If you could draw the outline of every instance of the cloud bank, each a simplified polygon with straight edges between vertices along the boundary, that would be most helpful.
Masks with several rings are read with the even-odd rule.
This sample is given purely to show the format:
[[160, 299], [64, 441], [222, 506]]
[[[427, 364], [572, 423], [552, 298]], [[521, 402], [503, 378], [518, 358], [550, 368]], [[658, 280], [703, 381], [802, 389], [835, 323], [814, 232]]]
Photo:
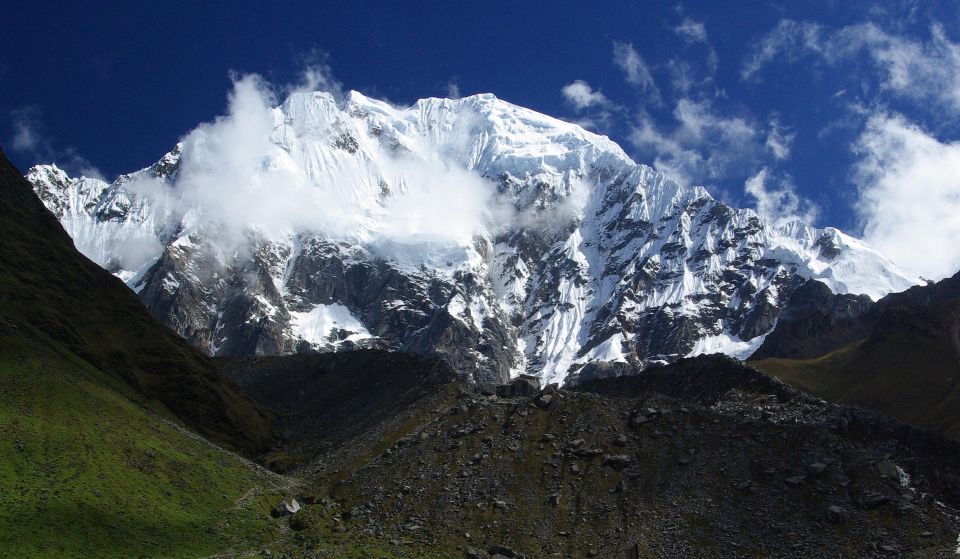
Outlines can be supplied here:
[[892, 114], [880, 114], [872, 116], [854, 148], [862, 158], [856, 169], [856, 180], [860, 190], [859, 215], [863, 225], [865, 240], [907, 270], [933, 280], [938, 280], [955, 274], [960, 268], [960, 142], [943, 143], [900, 115]]

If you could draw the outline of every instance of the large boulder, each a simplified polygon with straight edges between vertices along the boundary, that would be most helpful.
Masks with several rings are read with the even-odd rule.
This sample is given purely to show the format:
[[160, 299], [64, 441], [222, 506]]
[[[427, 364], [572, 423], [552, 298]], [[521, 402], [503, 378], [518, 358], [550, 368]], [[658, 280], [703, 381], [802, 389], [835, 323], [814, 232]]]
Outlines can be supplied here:
[[496, 395], [505, 398], [533, 396], [540, 391], [540, 382], [537, 377], [525, 374], [521, 374], [516, 378], [505, 384], [500, 384], [496, 386]]
[[272, 513], [274, 517], [280, 517], [291, 516], [300, 510], [301, 506], [296, 498], [292, 498], [288, 501], [282, 499], [273, 510]]

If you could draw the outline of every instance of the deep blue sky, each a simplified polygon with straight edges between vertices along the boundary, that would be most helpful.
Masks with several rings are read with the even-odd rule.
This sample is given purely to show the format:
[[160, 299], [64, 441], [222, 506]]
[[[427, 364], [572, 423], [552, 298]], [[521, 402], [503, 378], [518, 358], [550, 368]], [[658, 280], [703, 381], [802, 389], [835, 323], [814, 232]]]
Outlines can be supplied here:
[[[489, 91], [501, 98], [557, 117], [591, 122], [596, 130], [616, 140], [640, 162], [654, 163], [739, 205], [759, 205], [769, 213], [811, 215], [818, 225], [838, 225], [859, 234], [870, 219], [854, 211], [873, 178], [862, 173], [871, 117], [876, 127], [897, 117], [943, 144], [957, 139], [960, 110], [960, 19], [955, 3], [741, 2], [729, 7], [717, 2], [648, 3], [644, 2], [304, 2], [53, 2], [8, 0], [4, 5], [0, 53], [0, 143], [20, 168], [52, 158], [76, 171], [87, 162], [109, 177], [151, 164], [197, 124], [224, 112], [231, 72], [257, 72], [278, 87], [295, 82], [304, 65], [324, 59], [342, 86], [405, 105], [425, 96], [444, 96], [454, 83], [462, 95]], [[579, 79], [606, 99], [580, 109], [560, 90]], [[615, 58], [633, 50], [643, 62], [653, 82], [630, 76]], [[744, 192], [744, 183], [764, 168], [766, 204]], [[790, 149], [778, 153], [767, 140], [771, 137]], [[683, 86], [678, 68], [688, 77]]]

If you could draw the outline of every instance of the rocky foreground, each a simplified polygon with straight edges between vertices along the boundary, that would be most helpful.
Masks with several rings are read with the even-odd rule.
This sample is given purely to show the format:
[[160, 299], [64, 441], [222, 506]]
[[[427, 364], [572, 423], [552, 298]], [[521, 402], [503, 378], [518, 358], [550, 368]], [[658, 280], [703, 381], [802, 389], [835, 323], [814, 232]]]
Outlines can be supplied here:
[[[518, 379], [512, 385], [469, 387], [454, 379], [440, 383], [435, 366], [406, 371], [394, 367], [395, 390], [419, 385], [415, 377], [429, 373], [431, 390], [420, 390], [400, 409], [324, 446], [319, 436], [292, 438], [276, 452], [310, 488], [295, 496], [307, 505], [283, 521], [291, 531], [277, 551], [304, 556], [347, 556], [372, 544], [399, 557], [954, 557], [960, 525], [954, 509], [960, 501], [957, 443], [864, 409], [837, 406], [809, 397], [731, 359], [709, 357], [689, 360], [635, 377], [594, 380], [573, 391], [539, 387], [532, 380]], [[258, 363], [246, 361], [243, 370], [259, 382], [252, 395], [289, 419], [311, 414], [319, 426], [331, 414], [365, 406], [359, 395], [345, 396], [338, 410], [304, 405], [298, 383], [308, 376], [296, 375], [270, 388], [263, 375], [250, 375]], [[324, 366], [334, 355], [301, 364], [314, 386], [336, 386], [349, 370]], [[376, 375], [370, 359], [363, 368]], [[234, 362], [233, 376], [244, 384]], [[342, 364], [351, 354], [338, 354]]]

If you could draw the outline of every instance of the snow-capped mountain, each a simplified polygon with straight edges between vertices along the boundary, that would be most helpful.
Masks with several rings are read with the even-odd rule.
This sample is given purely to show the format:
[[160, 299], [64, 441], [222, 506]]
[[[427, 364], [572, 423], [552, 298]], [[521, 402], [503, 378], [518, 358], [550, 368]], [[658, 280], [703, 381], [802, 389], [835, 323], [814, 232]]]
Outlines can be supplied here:
[[556, 383], [589, 362], [627, 362], [637, 366], [717, 351], [745, 357], [759, 346], [793, 289], [815, 277], [838, 293], [866, 294], [875, 299], [919, 282], [863, 243], [833, 228], [817, 229], [798, 222], [775, 228], [751, 210], [730, 208], [700, 187], [683, 187], [644, 165], [635, 163], [612, 140], [484, 94], [458, 99], [426, 99], [402, 110], [352, 91], [341, 101], [324, 92], [291, 94], [280, 106], [262, 110], [234, 106], [231, 116], [198, 128], [154, 165], [109, 183], [89, 178], [72, 179], [54, 166], [36, 166], [26, 175], [47, 207], [56, 214], [81, 251], [128, 283], [155, 315], [202, 349], [214, 355], [254, 355], [381, 345], [425, 354], [440, 353], [477, 380], [501, 379], [524, 370]]

